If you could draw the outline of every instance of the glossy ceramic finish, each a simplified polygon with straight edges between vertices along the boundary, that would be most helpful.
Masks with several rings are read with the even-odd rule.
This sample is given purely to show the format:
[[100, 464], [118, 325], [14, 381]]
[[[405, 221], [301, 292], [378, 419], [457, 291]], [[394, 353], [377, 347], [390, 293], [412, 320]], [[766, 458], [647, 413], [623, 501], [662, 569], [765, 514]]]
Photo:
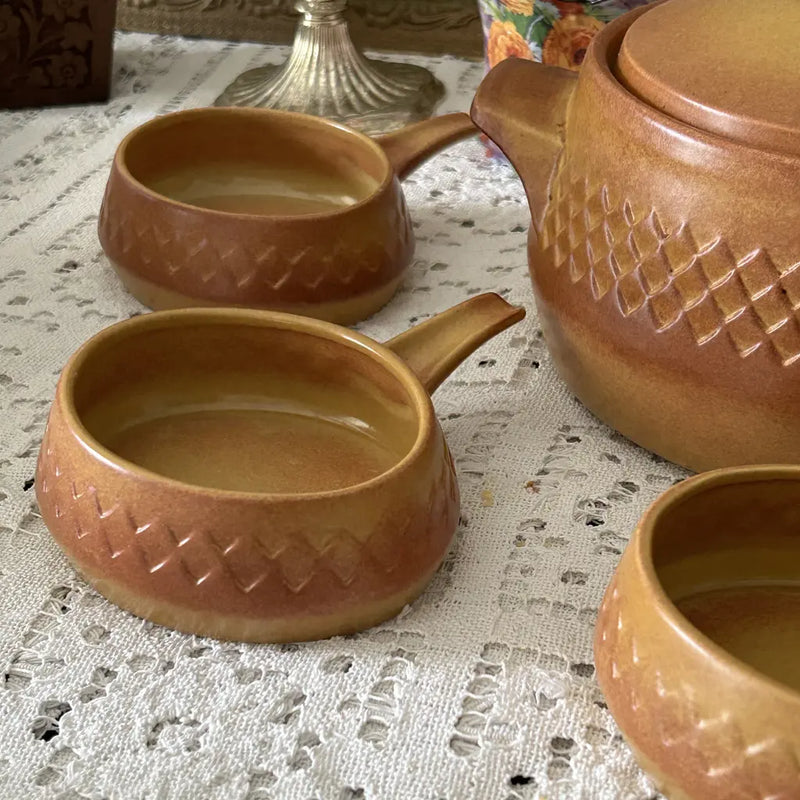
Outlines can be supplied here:
[[496, 295], [480, 295], [422, 324], [383, 346], [361, 335], [325, 322], [273, 312], [237, 309], [191, 309], [160, 312], [130, 319], [102, 331], [72, 356], [60, 379], [39, 457], [36, 488], [41, 513], [52, 534], [81, 573], [105, 596], [133, 613], [186, 632], [251, 641], [303, 640], [356, 631], [396, 614], [422, 591], [444, 556], [458, 521], [459, 501], [454, 467], [428, 395], [456, 364], [487, 339], [525, 316]]
[[[414, 237], [399, 179], [444, 144], [474, 133], [474, 127], [465, 113], [440, 116], [375, 140], [328, 121], [304, 115], [260, 109], [206, 108], [173, 113], [151, 120], [128, 135], [117, 149], [101, 210], [98, 231], [103, 248], [130, 292], [146, 305], [158, 309], [192, 306], [243, 306], [297, 313], [349, 325], [370, 315], [390, 299], [414, 253]], [[241, 203], [214, 209], [191, 203], [191, 195], [166, 196], [164, 187], [184, 181], [194, 173], [208, 174], [209, 168], [253, 182], [272, 171], [291, 183], [294, 177], [304, 183], [307, 199], [347, 193], [348, 202], [299, 203], [285, 196], [259, 210]]]
[[631, 26], [620, 48], [617, 72], [624, 84], [647, 103], [690, 125], [757, 146], [800, 155], [800, 72], [796, 69], [800, 6], [795, 0], [770, 0], [764, 18], [754, 21], [752, 0], [670, 0], [638, 18]]
[[595, 648], [597, 675], [609, 708], [644, 769], [651, 773], [669, 800], [787, 800], [800, 796], [800, 633], [800, 468], [764, 466], [713, 471], [680, 483], [661, 496], [644, 515], [607, 590], [597, 621]]
[[682, 123], [637, 98], [615, 78], [614, 64], [628, 27], [670, 6], [666, 4], [643, 7], [611, 23], [594, 39], [578, 78], [568, 71], [514, 59], [500, 63], [484, 80], [473, 105], [473, 119], [506, 152], [524, 180], [532, 212], [529, 262], [540, 317], [555, 363], [572, 390], [597, 416], [644, 447], [695, 470], [750, 463], [793, 463], [800, 460], [800, 336], [800, 231], [795, 220], [800, 201], [800, 159], [776, 150], [760, 149]]

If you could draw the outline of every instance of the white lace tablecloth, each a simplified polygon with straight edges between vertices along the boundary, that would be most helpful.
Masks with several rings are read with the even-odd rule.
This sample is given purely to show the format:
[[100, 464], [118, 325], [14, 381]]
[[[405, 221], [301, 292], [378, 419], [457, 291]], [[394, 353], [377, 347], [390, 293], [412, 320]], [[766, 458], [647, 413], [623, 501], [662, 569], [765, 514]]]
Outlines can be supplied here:
[[[101, 328], [144, 309], [127, 295], [105, 261], [96, 237], [96, 220], [112, 154], [124, 133], [158, 113], [207, 104], [244, 68], [284, 57], [281, 48], [126, 34], [116, 40], [113, 98], [107, 105], [0, 113], [0, 797], [78, 800], [209, 798], [231, 800], [644, 800], [656, 795], [622, 742], [595, 682], [591, 647], [596, 608], [639, 514], [683, 472], [634, 446], [596, 421], [565, 389], [553, 368], [538, 326], [526, 266], [527, 207], [520, 183], [510, 167], [487, 159], [478, 140], [461, 143], [431, 160], [404, 183], [419, 242], [415, 263], [395, 300], [360, 328], [381, 340], [480, 291], [493, 290], [528, 308], [528, 319], [488, 344], [459, 369], [435, 396], [437, 409], [458, 467], [464, 514], [451, 553], [423, 597], [401, 617], [361, 635], [302, 645], [252, 646], [194, 638], [148, 624], [112, 606], [77, 578], [38, 516], [31, 486], [39, 444], [58, 373], [77, 346]], [[450, 88], [441, 111], [466, 110], [482, 73], [482, 65], [447, 58], [423, 60]]]

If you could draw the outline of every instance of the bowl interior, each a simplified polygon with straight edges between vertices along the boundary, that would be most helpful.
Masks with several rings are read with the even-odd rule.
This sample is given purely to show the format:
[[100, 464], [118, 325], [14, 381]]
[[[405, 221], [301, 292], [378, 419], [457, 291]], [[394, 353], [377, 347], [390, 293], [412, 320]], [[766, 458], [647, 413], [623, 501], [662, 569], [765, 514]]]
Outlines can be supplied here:
[[335, 212], [366, 199], [373, 194], [389, 172], [388, 163], [379, 150], [354, 133], [322, 121], [280, 113], [223, 109], [204, 109], [200, 111], [162, 117], [145, 125], [133, 134], [124, 147], [124, 163], [133, 178], [157, 194], [197, 207], [232, 213], [289, 216]]
[[709, 487], [687, 496], [661, 513], [653, 528], [653, 561], [657, 576], [671, 600], [696, 628], [737, 658], [794, 689], [800, 690], [800, 539], [800, 479], [758, 479]]
[[341, 489], [370, 480], [395, 466], [413, 447], [420, 424], [412, 393], [391, 368], [358, 343], [274, 327], [230, 323], [220, 316], [216, 322], [185, 321], [146, 325], [102, 339], [77, 365], [71, 394], [78, 417], [90, 435], [118, 457], [163, 476], [202, 487], [261, 493], [300, 494]]

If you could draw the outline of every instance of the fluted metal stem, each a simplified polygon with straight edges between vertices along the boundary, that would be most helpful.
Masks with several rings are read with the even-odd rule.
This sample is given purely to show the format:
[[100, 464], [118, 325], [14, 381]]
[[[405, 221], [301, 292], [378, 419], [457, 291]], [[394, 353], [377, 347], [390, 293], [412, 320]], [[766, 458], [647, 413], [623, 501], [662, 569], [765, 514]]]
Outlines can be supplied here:
[[216, 101], [216, 105], [256, 106], [301, 112], [338, 120], [369, 133], [384, 132], [429, 116], [445, 92], [442, 85], [428, 70], [412, 65], [374, 61], [362, 56], [353, 45], [343, 14], [347, 0], [298, 0], [294, 7], [303, 15], [298, 25], [291, 54], [281, 67], [269, 66], [247, 71], [238, 77]]

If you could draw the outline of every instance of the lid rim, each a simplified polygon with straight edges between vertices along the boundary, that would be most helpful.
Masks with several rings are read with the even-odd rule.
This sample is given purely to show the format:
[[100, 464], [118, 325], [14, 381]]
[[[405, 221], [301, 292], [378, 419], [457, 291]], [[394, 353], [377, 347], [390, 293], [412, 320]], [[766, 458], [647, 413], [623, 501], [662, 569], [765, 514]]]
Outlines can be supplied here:
[[[778, 33], [771, 37], [762, 33], [763, 43], [773, 42], [773, 50], [764, 60], [764, 72], [750, 68], [762, 55], [747, 51], [754, 43], [743, 38], [743, 14], [736, 14], [748, 0], [664, 0], [646, 7], [626, 28], [617, 52], [609, 51], [611, 70], [623, 88], [647, 105], [668, 117], [698, 130], [754, 148], [800, 157], [800, 104], [792, 100], [800, 91], [800, 76], [783, 69], [780, 60], [800, 22], [800, 4], [793, 0], [777, 0]], [[706, 23], [717, 16], [723, 17], [716, 31], [711, 31]]]

